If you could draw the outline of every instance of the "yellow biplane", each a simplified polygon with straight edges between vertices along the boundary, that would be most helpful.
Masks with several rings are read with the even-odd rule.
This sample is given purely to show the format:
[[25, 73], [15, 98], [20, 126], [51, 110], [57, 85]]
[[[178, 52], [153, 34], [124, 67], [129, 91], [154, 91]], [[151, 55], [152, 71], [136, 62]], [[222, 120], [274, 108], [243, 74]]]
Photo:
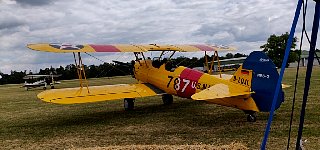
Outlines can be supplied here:
[[[273, 62], [262, 52], [256, 51], [251, 53], [244, 62], [233, 75], [228, 76], [220, 74], [211, 76], [213, 63], [216, 59], [219, 63], [218, 55], [218, 51], [232, 50], [232, 47], [224, 46], [193, 44], [173, 45], [141, 44], [143, 45], [125, 44], [101, 45], [88, 44], [86, 45], [79, 45], [52, 43], [45, 43], [41, 44], [29, 44], [27, 47], [33, 50], [61, 53], [73, 53], [78, 70], [78, 75], [80, 82], [80, 88], [55, 89], [42, 92], [38, 94], [38, 98], [44, 101], [52, 103], [65, 104], [84, 103], [113, 100], [124, 99], [125, 110], [129, 110], [134, 108], [134, 98], [162, 95], [163, 104], [167, 105], [173, 102], [173, 95], [194, 100], [198, 100], [235, 108], [242, 110], [248, 115], [247, 120], [253, 123], [256, 119], [255, 112], [266, 112], [270, 111], [272, 101], [276, 85], [279, 75]], [[89, 86], [86, 77], [80, 53], [86, 52], [133, 52], [136, 58], [133, 64], [133, 75], [139, 82], [135, 84], [125, 84], [97, 86]], [[172, 53], [169, 59], [177, 52], [195, 52], [197, 51], [204, 51], [205, 55], [210, 52], [213, 52], [215, 57], [211, 60], [208, 73], [202, 72], [182, 66], [175, 67], [166, 59], [161, 58], [166, 51]], [[149, 51], [161, 51], [160, 57], [156, 60], [146, 59], [144, 53]], [[276, 108], [279, 108], [284, 99], [284, 94], [281, 88], [279, 96], [277, 100]], [[206, 56], [206, 64], [210, 64]]]

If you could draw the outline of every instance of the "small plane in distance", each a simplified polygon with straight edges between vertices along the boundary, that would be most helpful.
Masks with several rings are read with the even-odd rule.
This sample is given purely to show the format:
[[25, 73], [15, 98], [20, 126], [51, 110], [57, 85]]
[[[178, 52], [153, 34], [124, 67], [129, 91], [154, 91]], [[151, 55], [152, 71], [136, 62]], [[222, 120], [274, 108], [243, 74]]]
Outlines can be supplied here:
[[24, 85], [21, 87], [23, 87], [27, 90], [38, 87], [43, 87], [44, 90], [46, 90], [48, 85], [50, 85], [51, 89], [54, 89], [55, 84], [60, 84], [61, 82], [56, 81], [53, 79], [62, 75], [56, 75], [50, 74], [52, 75], [27, 75], [24, 77], [23, 78], [25, 81]]
[[[260, 51], [255, 51], [250, 54], [243, 63], [231, 77], [226, 77], [221, 74], [217, 76], [212, 75], [213, 62], [217, 60], [219, 65], [218, 51], [227, 51], [235, 49], [227, 46], [208, 45], [200, 44], [166, 45], [148, 44], [139, 44], [141, 45], [129, 44], [97, 45], [93, 44], [79, 45], [52, 43], [44, 43], [40, 44], [29, 44], [27, 47], [33, 50], [60, 53], [73, 53], [78, 73], [80, 83], [80, 87], [76, 88], [56, 89], [44, 91], [38, 94], [38, 98], [44, 101], [52, 103], [65, 104], [84, 103], [113, 100], [124, 99], [124, 105], [126, 110], [130, 110], [134, 108], [134, 98], [162, 95], [163, 104], [168, 105], [173, 102], [173, 95], [194, 100], [207, 101], [205, 102], [236, 108], [242, 110], [247, 114], [247, 121], [252, 122], [256, 122], [256, 112], [266, 112], [270, 111], [271, 106], [275, 89], [279, 75], [274, 64], [270, 58]], [[124, 84], [96, 86], [90, 86], [85, 76], [85, 72], [80, 53], [88, 53], [90, 52], [133, 52], [136, 58], [132, 64], [133, 77], [139, 81], [135, 84]], [[196, 52], [201, 50], [205, 53], [207, 68], [209, 68], [208, 73], [206, 73], [182, 66], [173, 66], [169, 59], [177, 52]], [[149, 51], [161, 51], [160, 56], [152, 60], [144, 57], [144, 53]], [[279, 95], [277, 99], [276, 110], [284, 100], [284, 93], [280, 87]], [[208, 52], [213, 52], [214, 56], [210, 64], [207, 58]], [[172, 55], [167, 59], [162, 59], [164, 53]]]

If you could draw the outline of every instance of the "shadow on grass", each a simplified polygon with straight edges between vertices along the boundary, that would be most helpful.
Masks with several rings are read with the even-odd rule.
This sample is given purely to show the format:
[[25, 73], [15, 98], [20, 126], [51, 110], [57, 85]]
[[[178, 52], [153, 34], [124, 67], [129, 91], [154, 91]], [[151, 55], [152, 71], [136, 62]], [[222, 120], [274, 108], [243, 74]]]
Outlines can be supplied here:
[[[185, 100], [176, 102], [171, 105], [167, 106], [159, 104], [153, 105], [148, 104], [148, 105], [137, 106], [133, 111], [126, 111], [121, 108], [113, 108], [112, 104], [111, 106], [87, 108], [82, 104], [82, 106], [78, 105], [80, 107], [75, 106], [73, 110], [69, 108], [70, 111], [66, 110], [55, 111], [49, 114], [43, 115], [39, 114], [39, 118], [36, 118], [21, 122], [17, 122], [10, 127], [30, 127], [34, 126], [41, 127], [63, 127], [74, 126], [105, 125], [117, 126], [122, 125], [137, 125], [151, 122], [158, 123], [166, 123], [185, 124], [191, 126], [202, 126], [211, 127], [235, 123], [237, 124], [245, 122], [246, 117], [242, 111], [236, 109], [232, 109], [220, 106], [215, 106], [211, 104], [207, 104], [190, 100]], [[230, 109], [225, 112], [224, 109]]]

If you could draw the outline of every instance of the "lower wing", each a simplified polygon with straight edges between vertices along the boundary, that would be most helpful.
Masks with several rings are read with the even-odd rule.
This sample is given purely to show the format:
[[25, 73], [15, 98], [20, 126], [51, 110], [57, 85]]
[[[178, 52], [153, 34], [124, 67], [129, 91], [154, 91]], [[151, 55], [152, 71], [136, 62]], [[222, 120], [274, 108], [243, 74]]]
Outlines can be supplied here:
[[62, 104], [67, 104], [84, 103], [104, 101], [121, 99], [124, 98], [132, 98], [153, 96], [165, 93], [163, 91], [149, 84], [120, 84], [116, 85], [112, 85], [96, 86], [89, 87], [89, 93], [86, 87], [80, 88], [75, 88], [55, 89], [42, 92], [37, 95], [41, 100], [48, 102]]

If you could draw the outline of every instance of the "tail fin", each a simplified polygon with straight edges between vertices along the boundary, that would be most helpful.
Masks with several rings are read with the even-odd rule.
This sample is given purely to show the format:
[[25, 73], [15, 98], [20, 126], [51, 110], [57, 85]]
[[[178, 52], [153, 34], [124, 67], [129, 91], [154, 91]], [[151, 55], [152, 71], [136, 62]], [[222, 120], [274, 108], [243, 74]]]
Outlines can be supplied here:
[[243, 86], [249, 89], [247, 90], [250, 91], [251, 86], [252, 74], [252, 70], [243, 69], [242, 64], [234, 74], [230, 80], [232, 82]]
[[[259, 51], [255, 51], [251, 53], [250, 54], [244, 62], [242, 66], [241, 70], [245, 69], [250, 70], [252, 70], [251, 89], [254, 93], [253, 92], [252, 97], [256, 103], [260, 111], [266, 111], [264, 112], [270, 111], [275, 91], [276, 86], [279, 76], [278, 72], [275, 65], [272, 61], [264, 52]], [[279, 94], [277, 99], [276, 108], [276, 109], [280, 107], [281, 104], [284, 100], [284, 94], [282, 90], [282, 88], [280, 88]], [[237, 74], [237, 73], [240, 69], [239, 68], [235, 75]]]

